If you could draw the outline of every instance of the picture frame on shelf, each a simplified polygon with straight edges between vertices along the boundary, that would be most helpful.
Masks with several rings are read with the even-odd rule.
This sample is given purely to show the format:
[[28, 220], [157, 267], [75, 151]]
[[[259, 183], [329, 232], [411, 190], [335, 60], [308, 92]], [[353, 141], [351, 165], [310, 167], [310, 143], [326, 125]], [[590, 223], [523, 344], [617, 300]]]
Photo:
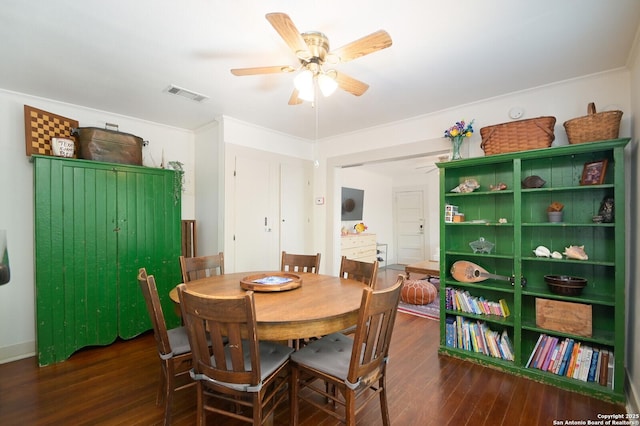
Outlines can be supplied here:
[[599, 185], [603, 183], [605, 177], [608, 160], [606, 159], [590, 162], [585, 163], [584, 166], [580, 183], [582, 185]]

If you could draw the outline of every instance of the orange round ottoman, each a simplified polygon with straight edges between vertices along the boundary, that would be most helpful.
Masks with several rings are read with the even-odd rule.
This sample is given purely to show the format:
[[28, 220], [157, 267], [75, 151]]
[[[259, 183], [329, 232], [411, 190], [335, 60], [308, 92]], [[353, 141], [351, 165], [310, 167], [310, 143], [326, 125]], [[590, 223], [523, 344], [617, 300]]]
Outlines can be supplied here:
[[422, 280], [405, 280], [405, 282], [401, 292], [401, 300], [406, 303], [417, 305], [424, 305], [432, 303], [437, 298], [437, 290], [435, 286], [428, 281]]

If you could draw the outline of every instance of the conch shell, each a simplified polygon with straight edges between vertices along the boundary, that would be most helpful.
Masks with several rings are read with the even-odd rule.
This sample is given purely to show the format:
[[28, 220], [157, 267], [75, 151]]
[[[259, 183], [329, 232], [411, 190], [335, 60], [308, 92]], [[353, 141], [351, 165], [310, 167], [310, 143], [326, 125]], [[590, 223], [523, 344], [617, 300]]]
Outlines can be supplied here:
[[562, 259], [562, 254], [557, 251], [553, 251], [551, 254], [551, 257], [554, 259]]
[[576, 246], [572, 245], [568, 247], [565, 247], [565, 250], [563, 254], [569, 259], [586, 260], [588, 260], [588, 256], [585, 252], [584, 249], [584, 245], [582, 246]]
[[550, 251], [547, 247], [543, 246], [539, 246], [532, 252], [538, 257], [547, 257], [547, 258], [551, 256], [551, 252]]

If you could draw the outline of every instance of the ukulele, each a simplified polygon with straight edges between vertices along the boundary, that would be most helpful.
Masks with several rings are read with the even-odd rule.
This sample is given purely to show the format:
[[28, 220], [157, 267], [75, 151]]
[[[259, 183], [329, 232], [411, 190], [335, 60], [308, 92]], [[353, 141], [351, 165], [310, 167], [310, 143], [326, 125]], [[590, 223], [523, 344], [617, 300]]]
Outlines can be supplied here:
[[[456, 261], [452, 266], [450, 271], [454, 279], [461, 282], [474, 283], [484, 281], [488, 279], [491, 279], [507, 281], [513, 285], [515, 282], [515, 277], [492, 274], [480, 266], [468, 261]], [[521, 285], [526, 286], [526, 280], [521, 277]]]

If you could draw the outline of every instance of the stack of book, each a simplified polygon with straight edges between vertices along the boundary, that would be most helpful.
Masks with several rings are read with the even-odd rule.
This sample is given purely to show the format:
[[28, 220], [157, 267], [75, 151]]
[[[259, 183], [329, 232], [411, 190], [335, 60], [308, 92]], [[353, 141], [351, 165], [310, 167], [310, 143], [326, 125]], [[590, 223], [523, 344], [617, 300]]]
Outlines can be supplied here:
[[562, 339], [541, 333], [525, 367], [538, 369], [558, 375], [572, 378], [586, 382], [592, 382], [613, 388], [614, 352], [609, 350], [590, 346], [570, 338]]
[[447, 287], [445, 295], [446, 309], [453, 310], [480, 315], [494, 315], [503, 317], [507, 317], [511, 314], [505, 299], [501, 299], [497, 302], [487, 300], [482, 297], [471, 296], [469, 292], [457, 289]]
[[471, 321], [460, 316], [453, 317], [449, 315], [446, 319], [446, 346], [467, 350], [493, 357], [511, 361], [515, 360], [513, 346], [505, 329], [502, 333], [491, 330], [483, 321]]

